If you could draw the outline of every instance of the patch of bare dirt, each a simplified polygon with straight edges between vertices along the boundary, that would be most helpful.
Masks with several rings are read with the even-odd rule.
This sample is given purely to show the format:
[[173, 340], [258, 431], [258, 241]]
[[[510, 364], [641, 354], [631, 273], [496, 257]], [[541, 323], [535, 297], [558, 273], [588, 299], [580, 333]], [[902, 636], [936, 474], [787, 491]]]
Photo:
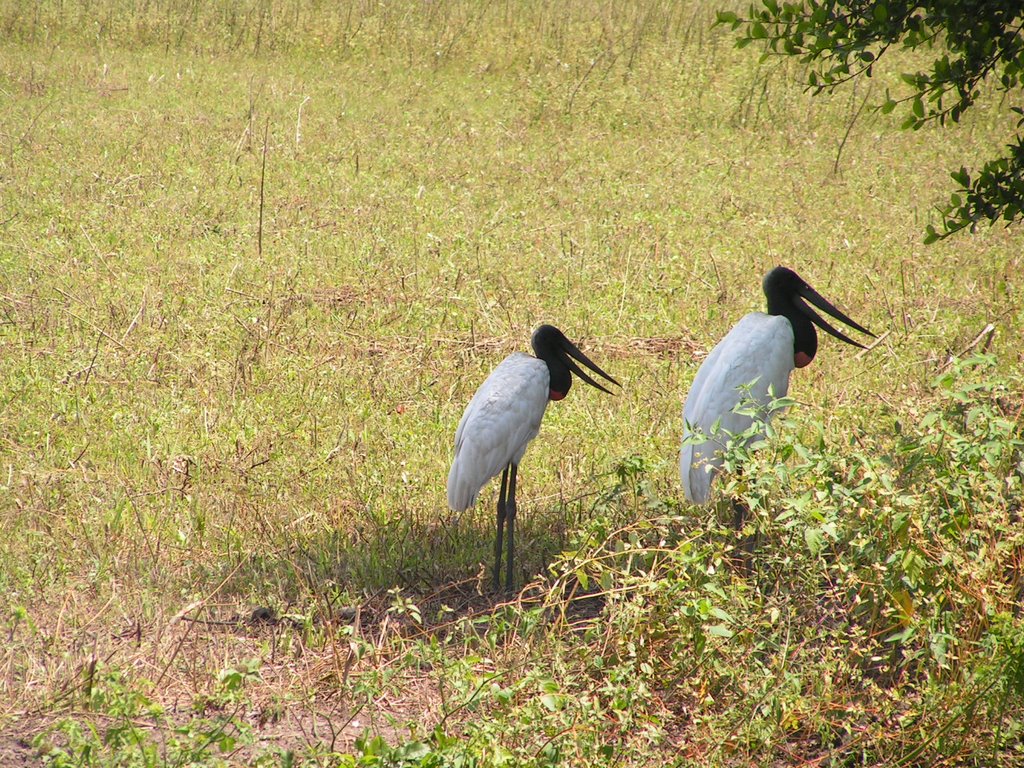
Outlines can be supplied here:
[[37, 719], [29, 721], [18, 720], [6, 723], [0, 730], [0, 765], [4, 768], [23, 768], [27, 766], [38, 766], [43, 764], [43, 757], [40, 753], [32, 744], [33, 738], [46, 727], [46, 721]]
[[[371, 648], [364, 656], [356, 657], [346, 642], [330, 641], [321, 646], [305, 646], [295, 618], [262, 606], [211, 603], [156, 621], [135, 620], [122, 632], [110, 628], [98, 634], [98, 647], [89, 646], [67, 671], [66, 693], [52, 711], [28, 710], [35, 714], [10, 714], [0, 722], [0, 768], [43, 765], [43, 754], [32, 745], [33, 740], [63, 717], [93, 724], [100, 733], [120, 720], [102, 712], [86, 712], [78, 704], [84, 686], [91, 684], [92, 659], [102, 659], [102, 667], [119, 671], [125, 685], [133, 685], [135, 674], [147, 697], [162, 705], [166, 717], [152, 720], [142, 715], [136, 724], [149, 742], [163, 743], [176, 727], [192, 725], [200, 729], [223, 718], [246, 724], [255, 741], [224, 757], [232, 764], [244, 765], [269, 750], [353, 752], [356, 740], [366, 733], [393, 744], [428, 733], [444, 716], [445, 706], [436, 675], [428, 664], [407, 664], [408, 641], [428, 634], [442, 636], [457, 629], [460, 620], [488, 614], [506, 600], [533, 602], [540, 597], [482, 594], [474, 579], [438, 588], [417, 598], [425, 623], [391, 611], [392, 597], [384, 592], [367, 596], [357, 605], [332, 605], [331, 616], [319, 616], [314, 621], [354, 625], [355, 636]], [[236, 711], [216, 695], [218, 670], [255, 658], [261, 659], [258, 677], [246, 685], [244, 701]], [[370, 699], [359, 693], [354, 681], [372, 667], [385, 668], [397, 664], [403, 667], [391, 686]], [[48, 739], [55, 748], [64, 745], [59, 731]], [[25, 703], [37, 707], [54, 705], [52, 698]]]

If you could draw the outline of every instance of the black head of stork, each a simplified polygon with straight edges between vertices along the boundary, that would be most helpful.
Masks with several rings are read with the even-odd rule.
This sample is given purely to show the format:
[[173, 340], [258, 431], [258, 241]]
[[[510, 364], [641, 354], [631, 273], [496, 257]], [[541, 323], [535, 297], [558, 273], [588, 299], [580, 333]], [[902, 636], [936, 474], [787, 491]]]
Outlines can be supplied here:
[[557, 328], [551, 325], [545, 324], [537, 328], [533, 333], [531, 343], [536, 357], [546, 363], [550, 373], [549, 400], [562, 400], [568, 393], [571, 387], [573, 373], [590, 385], [609, 394], [614, 394], [590, 377], [575, 361], [578, 361], [595, 373], [617, 386], [621, 386], [618, 382], [590, 360], [586, 355]]
[[803, 367], [810, 364], [817, 352], [817, 338], [815, 324], [834, 337], [854, 346], [865, 347], [833, 327], [808, 305], [805, 300], [832, 317], [861, 332], [874, 338], [874, 334], [845, 315], [816, 291], [793, 270], [780, 266], [771, 270], [763, 279], [763, 288], [768, 304], [768, 314], [785, 316], [792, 326], [794, 335], [794, 359], [796, 367]]

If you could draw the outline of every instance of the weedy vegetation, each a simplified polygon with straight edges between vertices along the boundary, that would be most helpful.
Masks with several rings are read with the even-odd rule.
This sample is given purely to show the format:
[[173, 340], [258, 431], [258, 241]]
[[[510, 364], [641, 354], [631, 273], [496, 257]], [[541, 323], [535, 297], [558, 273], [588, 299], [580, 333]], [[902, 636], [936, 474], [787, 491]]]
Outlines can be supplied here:
[[[988, 156], [1016, 118], [985, 93], [957, 128], [902, 131], [894, 118], [862, 108], [872, 89], [900, 91], [899, 55], [838, 97], [811, 97], [796, 64], [737, 49], [709, 3], [648, 0], [361, 2], [119, 0], [2, 2], [0, 9], [0, 763], [63, 766], [1011, 765], [1024, 763], [1022, 325], [1020, 235], [998, 225], [927, 246], [921, 240], [949, 186], [944, 170]], [[826, 340], [814, 365], [793, 375], [791, 407], [754, 446], [734, 445], [718, 494], [743, 497], [752, 511], [741, 538], [755, 543], [748, 573], [735, 565], [740, 541], [720, 510], [686, 506], [676, 477], [683, 397], [701, 358], [743, 313], [762, 307], [760, 276], [787, 263], [880, 337], [866, 353]], [[625, 386], [614, 399], [580, 390], [550, 408], [522, 478], [517, 529], [520, 593], [503, 597], [488, 590], [495, 488], [461, 517], [446, 510], [444, 488], [455, 426], [473, 391], [504, 354], [526, 348], [537, 323], [555, 322]]]

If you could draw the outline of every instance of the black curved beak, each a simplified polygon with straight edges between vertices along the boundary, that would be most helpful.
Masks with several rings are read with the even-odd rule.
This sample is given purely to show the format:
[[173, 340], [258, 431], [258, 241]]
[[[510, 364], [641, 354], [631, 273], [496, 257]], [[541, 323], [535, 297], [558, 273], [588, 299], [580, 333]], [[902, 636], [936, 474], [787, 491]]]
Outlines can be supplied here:
[[575, 363], [572, 358], [582, 363], [594, 372], [613, 384], [622, 387], [619, 383], [594, 363], [568, 339], [563, 339], [562, 348], [566, 355], [565, 361], [568, 368], [582, 380], [592, 386], [608, 394], [615, 394], [594, 380]]
[[[875, 338], [873, 333], [851, 319], [809, 286], [805, 284], [799, 291], [799, 296], [803, 298], [832, 317], [861, 332]], [[864, 345], [850, 338], [840, 331], [833, 327], [810, 307], [802, 301], [796, 300], [794, 302], [804, 314], [808, 316], [812, 322], [834, 337], [854, 346], [864, 349]]]

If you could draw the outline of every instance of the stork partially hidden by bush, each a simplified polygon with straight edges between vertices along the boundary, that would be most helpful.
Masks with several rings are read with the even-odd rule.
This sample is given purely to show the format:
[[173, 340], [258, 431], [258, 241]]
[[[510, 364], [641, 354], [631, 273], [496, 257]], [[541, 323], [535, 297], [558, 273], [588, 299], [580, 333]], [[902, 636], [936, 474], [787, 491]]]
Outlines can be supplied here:
[[[687, 500], [696, 503], [707, 503], [713, 476], [723, 463], [721, 452], [731, 436], [741, 434], [754, 423], [748, 408], [745, 413], [735, 413], [737, 405], [750, 398], [764, 419], [770, 418], [768, 407], [773, 399], [787, 395], [790, 375], [794, 368], [809, 366], [817, 351], [815, 324], [831, 335], [851, 345], [864, 347], [827, 323], [805, 301], [860, 332], [873, 336], [871, 332], [846, 316], [818, 293], [790, 268], [776, 267], [765, 276], [762, 287], [767, 298], [767, 313], [756, 312], [745, 315], [714, 348], [700, 367], [685, 401], [683, 440], [680, 458], [680, 475]], [[737, 526], [742, 523], [742, 513], [737, 509]]]
[[473, 396], [462, 417], [455, 434], [455, 457], [448, 477], [447, 490], [449, 507], [456, 511], [466, 510], [474, 504], [482, 487], [501, 471], [502, 475], [497, 505], [497, 531], [495, 549], [494, 588], [499, 589], [503, 534], [507, 524], [506, 589], [511, 589], [513, 580], [513, 545], [516, 499], [517, 470], [529, 443], [537, 436], [548, 401], [564, 399], [572, 386], [572, 372], [592, 386], [612, 395], [609, 390], [589, 377], [574, 361], [579, 362], [611, 383], [619, 384], [590, 360], [558, 329], [550, 325], [541, 325], [532, 335], [532, 346], [536, 357], [521, 353], [513, 353], [500, 363]]

